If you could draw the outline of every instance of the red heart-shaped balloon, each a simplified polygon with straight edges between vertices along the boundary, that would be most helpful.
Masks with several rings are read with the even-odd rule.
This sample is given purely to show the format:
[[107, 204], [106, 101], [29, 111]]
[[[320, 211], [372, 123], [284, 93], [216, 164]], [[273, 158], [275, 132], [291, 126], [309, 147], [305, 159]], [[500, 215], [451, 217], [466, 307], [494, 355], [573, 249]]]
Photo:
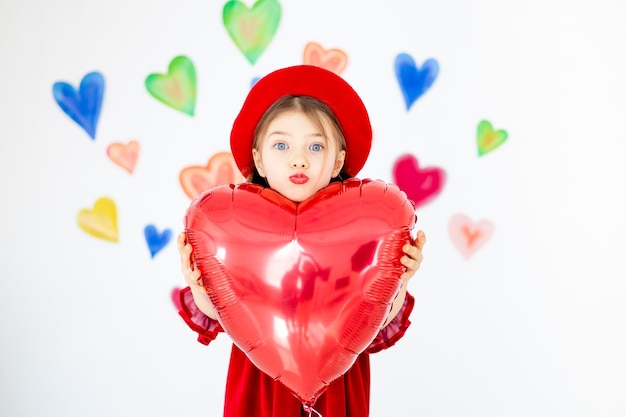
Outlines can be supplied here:
[[258, 368], [286, 386], [306, 405], [312, 405], [329, 383], [346, 372], [377, 335], [385, 321], [400, 285], [402, 246], [411, 240], [410, 233], [416, 219], [413, 204], [397, 186], [378, 181], [351, 179], [341, 183], [333, 183], [302, 203], [295, 203], [271, 189], [252, 184], [227, 185], [214, 187], [192, 202], [185, 219], [187, 236], [194, 249], [195, 260], [220, 323], [236, 344]]

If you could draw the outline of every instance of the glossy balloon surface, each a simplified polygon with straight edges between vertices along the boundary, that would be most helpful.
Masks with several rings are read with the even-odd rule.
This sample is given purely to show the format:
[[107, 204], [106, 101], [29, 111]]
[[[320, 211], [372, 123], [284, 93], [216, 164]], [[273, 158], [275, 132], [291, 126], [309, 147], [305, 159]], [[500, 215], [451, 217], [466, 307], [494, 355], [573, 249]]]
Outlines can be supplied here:
[[219, 322], [235, 343], [257, 367], [286, 386], [306, 405], [312, 405], [328, 384], [346, 372], [377, 335], [385, 321], [400, 287], [402, 246], [411, 239], [410, 232], [416, 220], [413, 203], [395, 186], [380, 181], [352, 179], [341, 183], [332, 183], [305, 202], [294, 203], [272, 190], [251, 184], [227, 185], [212, 188], [193, 201], [187, 212], [185, 221], [188, 240], [193, 246], [196, 263], [202, 274], [202, 281], [215, 308]]

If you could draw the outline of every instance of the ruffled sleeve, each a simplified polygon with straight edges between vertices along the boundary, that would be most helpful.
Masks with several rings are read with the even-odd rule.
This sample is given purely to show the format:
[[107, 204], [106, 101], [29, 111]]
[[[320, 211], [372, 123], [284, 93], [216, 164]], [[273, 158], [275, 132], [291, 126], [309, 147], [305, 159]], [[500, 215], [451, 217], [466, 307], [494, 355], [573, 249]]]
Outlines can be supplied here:
[[[219, 333], [224, 331], [219, 322], [210, 318], [200, 311], [196, 305], [189, 287], [179, 291], [178, 299], [179, 303], [179, 314], [190, 328], [198, 334], [198, 342], [207, 345], [216, 338]], [[397, 341], [403, 337], [407, 329], [411, 323], [409, 317], [412, 311], [414, 304], [414, 298], [407, 292], [404, 304], [394, 319], [386, 326], [382, 329], [370, 345], [365, 351], [367, 353], [375, 353], [393, 346]]]
[[393, 320], [382, 329], [370, 345], [365, 351], [367, 353], [375, 353], [392, 346], [401, 338], [402, 338], [410, 324], [409, 317], [412, 311], [414, 304], [414, 297], [407, 292], [403, 306]]
[[207, 345], [216, 338], [219, 333], [224, 331], [221, 326], [217, 321], [210, 318], [200, 311], [193, 300], [193, 296], [189, 287], [187, 287], [178, 293], [179, 309], [179, 314], [190, 328], [194, 331], [198, 333], [198, 342]]

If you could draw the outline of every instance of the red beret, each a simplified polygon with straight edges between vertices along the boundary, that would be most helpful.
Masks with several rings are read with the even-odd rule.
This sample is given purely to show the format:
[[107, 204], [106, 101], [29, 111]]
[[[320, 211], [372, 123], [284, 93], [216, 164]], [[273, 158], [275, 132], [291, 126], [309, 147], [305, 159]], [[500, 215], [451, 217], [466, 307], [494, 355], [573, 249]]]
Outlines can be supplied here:
[[240, 171], [246, 177], [252, 173], [254, 169], [252, 150], [255, 129], [259, 121], [268, 108], [277, 100], [287, 95], [302, 96], [310, 96], [323, 102], [332, 110], [341, 125], [347, 145], [346, 156], [343, 170], [353, 177], [362, 169], [370, 152], [372, 137], [372, 129], [367, 111], [360, 97], [346, 81], [334, 73], [316, 66], [300, 65], [276, 70], [257, 81], [251, 89], [232, 127], [230, 141], [232, 154]]

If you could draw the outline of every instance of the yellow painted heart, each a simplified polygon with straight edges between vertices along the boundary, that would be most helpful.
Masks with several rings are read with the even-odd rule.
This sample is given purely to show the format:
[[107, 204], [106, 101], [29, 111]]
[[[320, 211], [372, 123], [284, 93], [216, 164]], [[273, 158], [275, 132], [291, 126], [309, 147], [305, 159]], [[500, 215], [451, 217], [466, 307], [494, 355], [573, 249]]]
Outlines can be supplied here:
[[117, 209], [114, 200], [108, 197], [102, 197], [96, 200], [92, 209], [81, 209], [77, 216], [77, 221], [80, 228], [90, 235], [97, 238], [114, 242], [119, 242], [117, 218]]
[[492, 125], [488, 120], [483, 120], [478, 124], [477, 131], [477, 135], [478, 155], [481, 156], [494, 150], [507, 140], [509, 134], [504, 130], [494, 130]]

